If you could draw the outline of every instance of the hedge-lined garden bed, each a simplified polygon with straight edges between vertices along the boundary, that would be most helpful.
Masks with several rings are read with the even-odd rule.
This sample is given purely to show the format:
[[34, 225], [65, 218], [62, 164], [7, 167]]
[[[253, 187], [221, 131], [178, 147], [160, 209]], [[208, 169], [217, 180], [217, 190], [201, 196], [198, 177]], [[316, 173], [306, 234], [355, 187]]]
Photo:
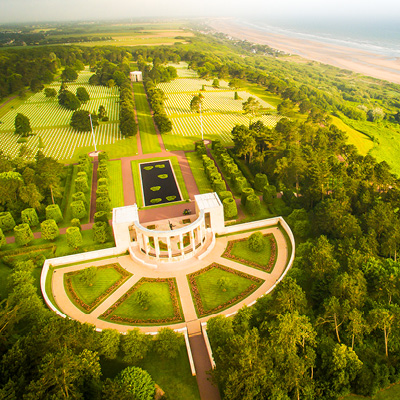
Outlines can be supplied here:
[[265, 248], [260, 252], [253, 252], [248, 246], [248, 238], [237, 239], [229, 241], [222, 257], [238, 262], [247, 266], [256, 268], [266, 272], [271, 272], [275, 265], [277, 257], [277, 245], [276, 240], [273, 234], [264, 234]]
[[[176, 281], [174, 278], [142, 278], [115, 303], [104, 313], [99, 318], [112, 322], [131, 325], [154, 325], [173, 324], [181, 322], [184, 320], [182, 311], [179, 299]], [[138, 292], [147, 292], [149, 297], [148, 306], [146, 310], [141, 307], [136, 298]]]
[[80, 277], [84, 271], [82, 270], [71, 272], [64, 275], [64, 284], [68, 295], [74, 304], [85, 313], [90, 313], [132, 275], [124, 269], [118, 264], [109, 264], [103, 266], [97, 267], [97, 274], [92, 286], [90, 286], [81, 281]]
[[[198, 317], [202, 317], [211, 314], [222, 311], [234, 305], [255, 291], [264, 281], [258, 278], [216, 263], [214, 263], [206, 267], [187, 276], [191, 290], [192, 296]], [[226, 285], [221, 285], [224, 281]]]

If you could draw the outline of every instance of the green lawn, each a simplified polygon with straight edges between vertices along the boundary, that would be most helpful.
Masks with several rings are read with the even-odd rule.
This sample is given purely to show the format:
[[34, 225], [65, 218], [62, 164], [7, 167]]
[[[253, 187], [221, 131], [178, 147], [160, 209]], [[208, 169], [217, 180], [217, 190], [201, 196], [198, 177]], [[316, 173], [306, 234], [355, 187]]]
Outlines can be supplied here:
[[258, 85], [247, 82], [245, 82], [243, 87], [239, 90], [245, 90], [254, 95], [265, 101], [271, 105], [275, 107], [282, 102], [282, 98], [267, 91], [265, 88]]
[[363, 400], [361, 399], [368, 400], [398, 400], [400, 397], [400, 383], [398, 383], [391, 386], [390, 387], [379, 392], [375, 395], [371, 397], [360, 396], [356, 395], [349, 395], [342, 398], [340, 399], [343, 400]]
[[141, 142], [142, 148], [143, 153], [153, 153], [160, 152], [161, 148], [159, 144], [157, 135], [155, 129], [154, 124], [146, 94], [145, 93], [144, 87], [142, 82], [132, 83], [134, 94], [135, 104], [137, 113], [139, 128]]
[[195, 152], [186, 152], [185, 154], [188, 161], [199, 191], [201, 194], [213, 192], [212, 186], [211, 185], [205, 174], [202, 161], [199, 155]]
[[[174, 308], [169, 289], [168, 282], [144, 282], [142, 283], [139, 281], [138, 287], [123, 301], [113, 311], [107, 318], [112, 320], [113, 316], [125, 319], [141, 320], [145, 324], [147, 320], [150, 323], [155, 320], [170, 319], [174, 317]], [[136, 293], [147, 291], [149, 295], [149, 302], [148, 309], [144, 310], [136, 301]]]
[[188, 193], [179, 164], [177, 157], [172, 157], [159, 157], [149, 159], [137, 160], [133, 160], [131, 163], [135, 193], [136, 195], [136, 201], [139, 208], [143, 207], [144, 203], [142, 193], [142, 189], [139, 168], [139, 163], [147, 162], [170, 159], [180, 191], [182, 195], [182, 200], [190, 199]]
[[332, 118], [332, 123], [336, 126], [341, 130], [347, 133], [349, 138], [347, 142], [356, 146], [360, 154], [364, 156], [373, 148], [374, 144], [369, 137], [359, 131], [356, 130], [345, 124], [342, 120], [335, 116], [331, 116]]
[[89, 286], [81, 280], [83, 270], [76, 274], [72, 273], [70, 274], [66, 274], [65, 278], [71, 280], [72, 287], [79, 299], [81, 299], [85, 304], [90, 305], [105, 292], [119, 280], [123, 277], [115, 268], [111, 267], [104, 268], [100, 267], [97, 267], [97, 274], [93, 282], [93, 286]]
[[[197, 274], [188, 275], [189, 281], [194, 278], [200, 296], [201, 306], [195, 299], [196, 310], [199, 316], [205, 315], [215, 311], [221, 311], [233, 305], [247, 296], [258, 287], [262, 283], [262, 279], [254, 281], [250, 279], [251, 275], [244, 276], [240, 276], [232, 272], [226, 271], [217, 266], [213, 266], [209, 269], [207, 268]], [[225, 291], [221, 288], [218, 282], [222, 278], [226, 279]], [[190, 284], [193, 296], [196, 299], [195, 291], [191, 282]], [[253, 289], [249, 288], [255, 284]], [[202, 307], [203, 311], [199, 308]], [[244, 295], [240, 295], [246, 292]]]
[[122, 179], [122, 175], [121, 160], [108, 161], [108, 170], [110, 178], [109, 181], [109, 190], [111, 201], [111, 206], [112, 208], [124, 206], [123, 184]]
[[264, 237], [264, 241], [265, 247], [261, 252], [255, 252], [249, 249], [247, 240], [243, 241], [239, 241], [235, 242], [231, 250], [231, 254], [232, 254], [245, 260], [255, 262], [263, 266], [267, 266], [269, 262], [271, 255], [271, 247], [269, 238]]
[[[140, 367], [149, 372], [153, 379], [166, 393], [169, 399], [200, 400], [196, 377], [191, 375], [191, 371], [188, 359], [187, 351], [182, 338], [182, 344], [180, 352], [177, 358], [172, 360], [166, 360], [162, 359], [154, 351], [150, 351], [145, 358], [135, 365]], [[120, 371], [130, 365], [118, 358], [117, 360], [100, 359], [104, 379], [107, 378], [113, 379]]]

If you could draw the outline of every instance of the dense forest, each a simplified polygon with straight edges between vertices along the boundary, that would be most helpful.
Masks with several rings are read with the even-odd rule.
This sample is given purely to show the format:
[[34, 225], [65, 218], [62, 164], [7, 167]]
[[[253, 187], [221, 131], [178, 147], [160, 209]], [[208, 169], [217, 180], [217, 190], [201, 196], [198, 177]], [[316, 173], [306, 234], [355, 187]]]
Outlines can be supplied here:
[[[207, 326], [217, 364], [212, 376], [226, 399], [335, 399], [351, 392], [370, 395], [400, 379], [400, 264], [396, 261], [400, 244], [398, 179], [385, 161], [378, 162], [372, 155], [361, 156], [354, 146], [347, 144], [346, 134], [330, 123], [333, 114], [355, 124], [369, 124], [372, 140], [380, 140], [372, 133], [384, 126], [396, 130], [400, 121], [399, 104], [400, 85], [358, 76], [350, 72], [312, 62], [300, 63], [262, 46], [255, 47], [247, 42], [229, 41], [222, 36], [199, 36], [190, 44], [167, 47], [117, 48], [42, 47], [33, 49], [5, 50], [0, 53], [0, 98], [23, 91], [37, 80], [47, 84], [62, 66], [90, 65], [94, 73], [91, 83], [106, 84], [111, 79], [117, 81], [133, 61], [145, 72], [147, 91], [154, 97], [152, 105], [162, 115], [162, 94], [154, 89], [155, 83], [174, 78], [174, 71], [167, 68], [165, 63], [184, 60], [204, 78], [237, 79], [245, 83], [254, 83], [281, 98], [281, 112], [287, 115], [271, 130], [259, 122], [235, 127], [232, 132], [236, 154], [251, 173], [266, 172], [271, 186], [281, 193], [286, 206], [285, 216], [297, 240], [295, 263], [288, 276], [271, 295], [259, 299], [254, 307], [242, 309], [234, 318], [212, 318]], [[60, 393], [69, 393], [70, 397], [91, 399], [116, 393], [125, 399], [123, 378], [101, 382], [99, 357], [110, 357], [104, 353], [108, 347], [119, 350], [119, 339], [108, 345], [105, 333], [98, 342], [92, 327], [58, 319], [45, 309], [31, 282], [30, 262], [15, 266], [8, 298], [2, 303], [0, 311], [1, 398], [53, 398]], [[4, 194], [12, 206], [27, 207], [33, 196], [23, 197], [28, 187], [48, 202], [59, 181], [52, 184], [46, 174], [53, 161], [40, 158], [29, 164], [1, 157], [1, 172], [11, 171], [19, 186], [14, 192]]]

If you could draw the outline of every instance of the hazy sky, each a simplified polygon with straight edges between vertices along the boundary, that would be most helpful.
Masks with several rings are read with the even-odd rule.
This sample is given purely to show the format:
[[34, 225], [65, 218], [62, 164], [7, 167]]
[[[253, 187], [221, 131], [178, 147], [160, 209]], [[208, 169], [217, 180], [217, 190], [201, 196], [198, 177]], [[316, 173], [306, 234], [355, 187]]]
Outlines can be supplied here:
[[107, 19], [145, 17], [233, 16], [250, 17], [274, 16], [285, 15], [292, 17], [302, 18], [312, 16], [333, 16], [337, 17], [352, 16], [360, 16], [365, 19], [380, 16], [400, 19], [400, 2], [396, 0], [195, 0], [65, 0], [0, 0], [0, 23], [47, 21]]

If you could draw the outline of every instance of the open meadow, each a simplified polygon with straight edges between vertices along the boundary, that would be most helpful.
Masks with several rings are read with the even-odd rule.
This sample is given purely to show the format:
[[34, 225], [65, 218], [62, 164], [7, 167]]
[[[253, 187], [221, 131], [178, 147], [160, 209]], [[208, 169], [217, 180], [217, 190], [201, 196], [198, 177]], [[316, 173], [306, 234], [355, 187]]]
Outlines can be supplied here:
[[[14, 134], [14, 122], [17, 114], [21, 113], [28, 117], [34, 134], [28, 138], [26, 145], [34, 155], [39, 148], [39, 136], [45, 146], [40, 150], [46, 155], [61, 161], [68, 162], [74, 161], [79, 153], [86, 152], [93, 149], [93, 138], [91, 132], [78, 132], [72, 129], [69, 124], [73, 111], [68, 110], [58, 104], [57, 98], [52, 99], [46, 98], [43, 91], [31, 96], [21, 103], [9, 108], [5, 114], [1, 116], [0, 133], [0, 150], [13, 157], [17, 155], [20, 147], [19, 136]], [[119, 132], [119, 92], [117, 87], [112, 88], [91, 85], [87, 82], [92, 74], [88, 69], [80, 73], [78, 79], [74, 82], [67, 84], [67, 89], [74, 93], [78, 87], [84, 87], [90, 95], [90, 100], [86, 103], [81, 105], [81, 108], [96, 114], [101, 104], [105, 107], [109, 118], [109, 122], [102, 122], [95, 129], [96, 141], [99, 149], [110, 150], [110, 145], [117, 144], [114, 155], [132, 155], [137, 153], [136, 141], [125, 139]], [[55, 81], [47, 86], [58, 91], [60, 86], [60, 81]], [[117, 145], [122, 142], [126, 144], [122, 147]]]

